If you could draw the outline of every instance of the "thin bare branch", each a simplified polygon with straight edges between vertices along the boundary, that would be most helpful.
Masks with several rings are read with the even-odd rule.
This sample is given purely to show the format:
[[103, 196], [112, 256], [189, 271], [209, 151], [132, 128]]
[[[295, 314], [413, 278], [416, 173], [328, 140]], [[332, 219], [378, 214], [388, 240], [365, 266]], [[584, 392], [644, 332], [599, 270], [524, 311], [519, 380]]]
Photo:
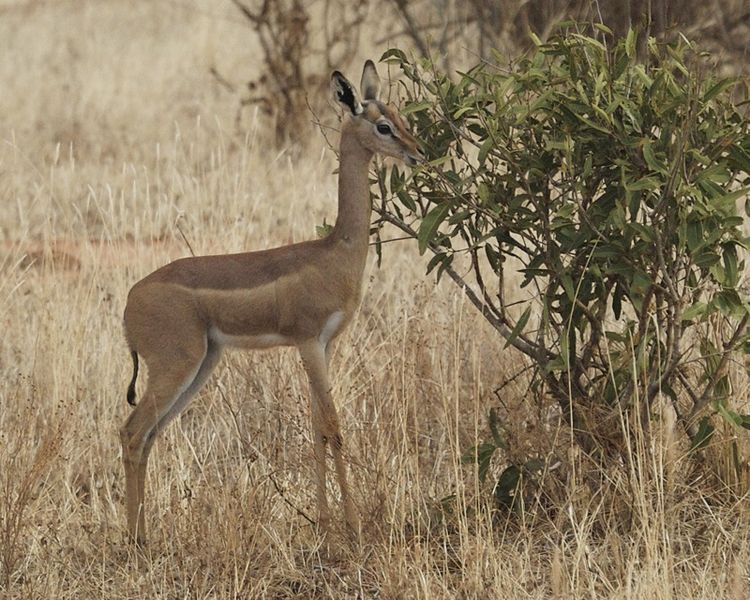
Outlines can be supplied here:
[[[479, 311], [486, 320], [507, 340], [512, 340], [512, 329], [506, 322], [502, 321], [488, 305], [480, 299], [470, 286], [449, 264], [443, 267], [448, 275], [464, 292], [469, 300]], [[541, 358], [545, 361], [554, 358], [554, 354], [541, 348], [521, 335], [517, 335], [510, 343], [514, 347], [528, 356], [537, 360]], [[406, 224], [379, 207], [374, 207], [381, 219], [395, 226], [405, 232], [411, 238], [416, 239], [418, 233]], [[437, 254], [441, 251], [429, 243], [428, 247], [433, 254]]]
[[712, 392], [720, 378], [725, 374], [731, 354], [746, 329], [750, 316], [746, 314], [737, 326], [732, 336], [724, 345], [721, 357], [717, 366], [706, 385], [700, 397], [686, 418], [688, 425], [690, 425], [702, 410], [714, 399]]

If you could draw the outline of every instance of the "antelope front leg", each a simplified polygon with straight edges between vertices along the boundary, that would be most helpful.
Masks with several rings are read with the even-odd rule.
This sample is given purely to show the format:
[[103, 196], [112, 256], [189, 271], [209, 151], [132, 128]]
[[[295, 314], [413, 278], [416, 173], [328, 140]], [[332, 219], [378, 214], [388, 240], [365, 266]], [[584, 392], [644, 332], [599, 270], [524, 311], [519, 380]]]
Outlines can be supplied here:
[[318, 519], [321, 530], [327, 530], [330, 519], [330, 511], [327, 498], [326, 485], [327, 474], [326, 455], [326, 437], [323, 432], [324, 427], [322, 415], [319, 407], [319, 403], [313, 397], [312, 402], [311, 418], [313, 429], [313, 446], [315, 462], [316, 482], [316, 500], [318, 512]]
[[316, 463], [317, 485], [317, 501], [320, 521], [322, 526], [326, 526], [330, 517], [326, 491], [326, 477], [327, 471], [325, 446], [330, 441], [335, 464], [345, 516], [348, 525], [354, 530], [358, 530], [358, 517], [348, 491], [346, 467], [342, 452], [343, 443], [336, 410], [331, 394], [331, 388], [328, 377], [325, 348], [317, 339], [300, 346], [299, 350], [310, 381], [312, 396], [312, 416], [314, 452]]

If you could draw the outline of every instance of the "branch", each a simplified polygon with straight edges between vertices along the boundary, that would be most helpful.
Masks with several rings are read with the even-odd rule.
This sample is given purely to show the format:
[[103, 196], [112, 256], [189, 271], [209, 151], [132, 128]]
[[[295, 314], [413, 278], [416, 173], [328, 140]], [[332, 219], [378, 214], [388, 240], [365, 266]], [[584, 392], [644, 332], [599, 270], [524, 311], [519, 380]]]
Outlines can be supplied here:
[[311, 518], [301, 509], [296, 506], [287, 498], [285, 493], [278, 483], [272, 472], [268, 472], [268, 476], [277, 492], [283, 501], [299, 515], [309, 522], [311, 525], [316, 526], [316, 521]]
[[713, 400], [711, 392], [721, 376], [726, 370], [730, 355], [744, 331], [747, 325], [750, 315], [746, 314], [742, 319], [736, 329], [729, 341], [724, 344], [724, 349], [720, 361], [705, 388], [701, 396], [694, 405], [692, 409], [686, 418], [688, 426], [705, 407]]
[[[253, 14], [250, 9], [238, 0], [230, 0], [242, 13], [245, 17], [255, 25], [258, 26], [261, 20], [262, 15]], [[266, 5], [264, 5], [263, 13], [266, 9]]]
[[[507, 340], [511, 339], [512, 329], [505, 322], [499, 319], [477, 295], [463, 278], [449, 265], [445, 265], [444, 270], [448, 275], [464, 292], [469, 300], [480, 312], [489, 323]], [[515, 348], [535, 360], [555, 358], [551, 352], [526, 339], [519, 334], [510, 343]], [[381, 219], [397, 227], [412, 238], [417, 238], [417, 232], [409, 226], [386, 212], [384, 208], [375, 207], [375, 211], [380, 215]], [[435, 254], [439, 254], [439, 249], [432, 244], [428, 244], [428, 248]]]
[[[407, 24], [407, 27], [398, 31], [388, 33], [375, 40], [376, 44], [381, 45], [394, 39], [400, 37], [407, 35], [413, 38], [413, 31], [420, 34], [427, 33], [428, 35], [434, 31], [441, 29], [445, 31], [452, 27], [456, 27], [465, 28], [465, 26], [476, 21], [476, 19], [469, 16], [468, 19], [454, 19], [444, 23], [428, 23], [418, 26], [412, 30]], [[462, 31], [457, 30], [449, 41], [452, 41], [462, 35]]]
[[506, 314], [503, 299], [503, 292], [502, 288], [499, 290], [498, 295], [501, 306], [500, 310], [496, 309], [492, 300], [488, 294], [477, 255], [477, 248], [473, 247], [469, 251], [476, 281], [482, 294], [484, 304], [500, 321], [504, 320]]
[[234, 93], [236, 90], [234, 85], [230, 82], [220, 73], [216, 67], [212, 65], [209, 69], [209, 72], [219, 84], [231, 93]]

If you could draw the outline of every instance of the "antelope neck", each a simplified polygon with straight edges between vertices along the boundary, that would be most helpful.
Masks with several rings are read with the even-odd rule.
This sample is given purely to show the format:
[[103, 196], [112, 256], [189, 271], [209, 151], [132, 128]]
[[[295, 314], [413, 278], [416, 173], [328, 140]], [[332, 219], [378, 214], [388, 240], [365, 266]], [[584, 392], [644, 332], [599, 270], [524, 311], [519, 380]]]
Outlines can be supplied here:
[[342, 129], [340, 149], [338, 204], [338, 213], [335, 225], [331, 235], [332, 241], [345, 243], [352, 251], [367, 252], [369, 237], [371, 206], [369, 192], [369, 164], [374, 154], [360, 143], [348, 122]]

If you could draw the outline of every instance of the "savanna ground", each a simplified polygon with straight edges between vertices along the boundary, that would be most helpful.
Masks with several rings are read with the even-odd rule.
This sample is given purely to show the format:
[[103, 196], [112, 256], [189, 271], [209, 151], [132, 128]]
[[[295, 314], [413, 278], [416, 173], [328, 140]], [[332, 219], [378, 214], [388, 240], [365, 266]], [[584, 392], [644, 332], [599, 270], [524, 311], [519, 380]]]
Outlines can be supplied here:
[[[677, 440], [668, 420], [649, 441], [634, 439], [632, 467], [612, 471], [600, 492], [586, 485], [585, 463], [569, 445], [570, 436], [553, 411], [530, 397], [522, 358], [504, 346], [453, 285], [424, 279], [424, 262], [411, 244], [385, 244], [382, 268], [368, 262], [362, 308], [337, 345], [332, 370], [357, 505], [363, 518], [360, 544], [335, 529], [324, 541], [310, 522], [315, 516], [306, 378], [294, 350], [227, 354], [207, 387], [157, 441], [148, 470], [148, 551], [140, 557], [126, 544], [118, 429], [130, 412], [124, 396], [132, 368], [120, 327], [128, 287], [156, 267], [179, 256], [266, 248], [314, 237], [316, 224], [333, 221], [336, 202], [335, 156], [311, 125], [307, 150], [271, 146], [263, 113], [250, 105], [236, 127], [237, 99], [209, 74], [213, 64], [238, 83], [259, 63], [259, 48], [235, 10], [220, 3], [73, 2], [0, 2], [0, 243], [0, 593], [9, 598], [221, 597], [748, 598], [749, 511], [741, 484], [731, 494], [694, 473], [684, 442]], [[538, 510], [508, 514], [491, 503], [491, 476], [485, 484], [461, 457], [479, 439], [486, 439], [488, 408], [497, 407], [516, 456], [542, 451], [562, 458]], [[363, 60], [385, 49], [364, 41], [347, 74], [357, 82]], [[719, 447], [707, 456], [720, 474], [726, 451]], [[496, 476], [511, 457], [499, 453], [491, 469]]]

